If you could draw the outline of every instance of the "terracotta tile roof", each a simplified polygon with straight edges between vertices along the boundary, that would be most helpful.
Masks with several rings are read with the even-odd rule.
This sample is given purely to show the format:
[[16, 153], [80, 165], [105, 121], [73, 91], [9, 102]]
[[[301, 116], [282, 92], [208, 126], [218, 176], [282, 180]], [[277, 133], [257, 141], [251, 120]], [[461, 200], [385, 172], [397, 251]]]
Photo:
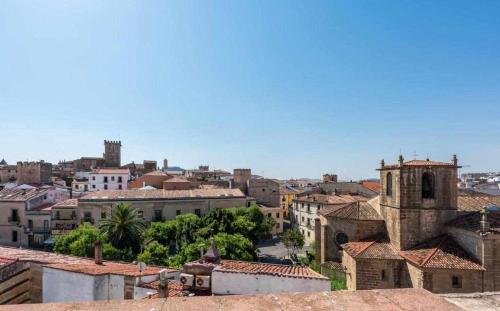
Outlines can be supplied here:
[[95, 169], [90, 173], [93, 174], [129, 174], [130, 172], [128, 168], [126, 169]]
[[52, 208], [76, 208], [78, 205], [78, 199], [69, 199], [59, 202], [52, 206]]
[[17, 261], [17, 259], [10, 258], [6, 257], [0, 257], [0, 267], [11, 264]]
[[162, 182], [165, 183], [174, 183], [172, 182], [181, 183], [190, 183], [190, 181], [185, 178], [181, 177], [177, 177], [175, 176], [173, 177], [168, 179]]
[[442, 235], [419, 245], [409, 250], [400, 252], [401, 256], [410, 262], [422, 268], [452, 269], [467, 270], [485, 270], [482, 266], [474, 261], [449, 235]]
[[[134, 275], [134, 273], [138, 273], [136, 265], [131, 264], [105, 261], [102, 266], [95, 264], [93, 259], [59, 254], [55, 253], [12, 247], [0, 246], [0, 256], [3, 258], [43, 264], [62, 270], [78, 272], [89, 274], [97, 274], [104, 273], [104, 271], [120, 274]], [[161, 270], [161, 268], [149, 266], [147, 273]], [[172, 269], [173, 272], [178, 270]]]
[[458, 210], [461, 211], [480, 211], [486, 206], [492, 204], [500, 206], [500, 196], [491, 195], [474, 191], [472, 190], [467, 190], [459, 189], [458, 194], [457, 200]]
[[364, 241], [354, 242], [350, 242], [342, 245], [344, 251], [350, 256], [354, 258], [375, 259], [402, 260], [402, 258], [399, 254], [398, 250], [387, 241], [387, 240], [379, 238], [374, 238], [372, 239], [368, 239]]
[[161, 171], [152, 171], [154, 172], [150, 172], [143, 175], [144, 176], [171, 176], [171, 175], [165, 172]]
[[320, 214], [326, 217], [333, 217], [346, 219], [359, 220], [374, 220], [383, 221], [383, 219], [371, 205], [366, 202], [361, 202], [357, 202], [349, 203], [336, 207], [328, 207], [319, 212]]
[[360, 183], [363, 187], [367, 188], [372, 191], [378, 193], [380, 193], [381, 186], [379, 182], [371, 181], [364, 181]]
[[[161, 268], [157, 267], [153, 267], [149, 266], [141, 273], [136, 265], [132, 264], [128, 264], [115, 262], [110, 262], [106, 261], [101, 265], [96, 264], [90, 260], [89, 262], [74, 264], [59, 263], [46, 265], [46, 267], [66, 271], [86, 274], [93, 275], [98, 275], [113, 274], [129, 276], [153, 275], [158, 274]], [[176, 271], [174, 268], [172, 271]]]
[[30, 209], [27, 211], [51, 211], [53, 206], [56, 205], [53, 203], [47, 203]]
[[12, 188], [10, 189], [6, 189], [0, 190], [0, 201], [8, 201], [6, 202], [14, 201], [21, 202], [25, 201], [42, 194], [46, 193], [49, 189], [47, 188], [36, 188], [26, 189]]
[[335, 195], [315, 194], [309, 194], [304, 196], [300, 196], [295, 199], [295, 201], [300, 202], [312, 203], [335, 204], [342, 204], [354, 202], [358, 200], [367, 200], [366, 198], [361, 196], [345, 195]]
[[203, 189], [181, 190], [165, 190], [161, 189], [157, 190], [148, 190], [133, 189], [129, 190], [103, 190], [88, 194], [79, 199], [80, 202], [90, 201], [125, 200], [168, 200], [200, 198], [225, 198], [236, 197], [245, 198], [245, 195], [238, 189]]
[[[175, 281], [169, 280], [168, 283], [168, 297], [184, 297], [186, 293], [194, 293], [196, 297], [203, 296], [210, 296], [212, 291], [208, 290], [198, 290], [194, 289], [184, 290], [184, 286], [180, 283]], [[140, 287], [152, 289], [159, 291], [160, 289], [160, 281], [158, 280], [150, 283], [145, 283], [138, 286]], [[156, 293], [150, 297], [153, 298], [159, 298], [159, 294]], [[143, 299], [148, 299], [147, 297]]]
[[[475, 232], [480, 232], [480, 223], [482, 216], [480, 212], [471, 212], [461, 216], [449, 223], [450, 226], [456, 227], [467, 230]], [[490, 225], [490, 230], [497, 232], [500, 232], [500, 211], [490, 211], [487, 215], [487, 219]]]
[[308, 267], [294, 266], [274, 264], [254, 262], [250, 262], [229, 260], [223, 260], [221, 264], [216, 267], [213, 271], [216, 271], [234, 273], [256, 274], [265, 275], [270, 275], [282, 277], [306, 278], [315, 279], [323, 279], [327, 280], [327, 278]]

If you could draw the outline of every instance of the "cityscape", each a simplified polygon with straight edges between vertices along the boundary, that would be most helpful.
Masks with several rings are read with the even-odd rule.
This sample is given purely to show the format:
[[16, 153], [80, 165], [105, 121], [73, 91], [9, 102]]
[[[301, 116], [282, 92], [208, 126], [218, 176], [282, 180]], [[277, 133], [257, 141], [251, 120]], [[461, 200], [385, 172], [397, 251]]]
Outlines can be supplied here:
[[322, 1], [314, 2], [204, 1], [7, 1], [0, 3], [0, 34], [4, 39], [0, 53], [0, 110], [2, 114], [0, 153], [0, 310], [496, 310], [500, 310], [500, 104], [498, 100], [500, 25], [497, 3]]

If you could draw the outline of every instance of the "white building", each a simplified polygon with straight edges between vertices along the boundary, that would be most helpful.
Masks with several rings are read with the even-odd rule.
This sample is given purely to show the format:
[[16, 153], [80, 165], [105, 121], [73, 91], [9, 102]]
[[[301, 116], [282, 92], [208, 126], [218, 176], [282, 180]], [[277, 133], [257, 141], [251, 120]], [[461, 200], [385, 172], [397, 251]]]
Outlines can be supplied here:
[[326, 208], [334, 208], [349, 203], [362, 200], [368, 200], [365, 198], [360, 196], [342, 195], [334, 195], [313, 194], [305, 196], [298, 197], [293, 201], [291, 215], [292, 224], [299, 229], [302, 233], [304, 235], [305, 245], [310, 245], [315, 239], [315, 220], [319, 218], [319, 212]]
[[94, 169], [89, 175], [89, 191], [93, 192], [101, 190], [118, 190], [127, 189], [127, 183], [130, 178], [130, 171], [127, 169]]

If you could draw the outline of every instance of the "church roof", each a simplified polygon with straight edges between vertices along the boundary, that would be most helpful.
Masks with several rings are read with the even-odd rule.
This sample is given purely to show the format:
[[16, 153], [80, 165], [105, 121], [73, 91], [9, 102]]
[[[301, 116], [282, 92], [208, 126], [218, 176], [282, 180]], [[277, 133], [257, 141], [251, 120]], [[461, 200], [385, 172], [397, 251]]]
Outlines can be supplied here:
[[385, 238], [381, 237], [373, 237], [363, 241], [355, 242], [350, 242], [342, 245], [343, 250], [352, 257], [358, 259], [375, 259], [398, 260], [403, 260], [399, 254], [397, 249], [392, 245]]
[[[465, 215], [461, 216], [449, 223], [449, 225], [455, 227], [475, 232], [479, 232], [480, 230], [481, 212], [472, 212]], [[487, 219], [490, 225], [490, 231], [500, 232], [500, 211], [489, 211], [487, 215]]]
[[456, 243], [454, 239], [447, 235], [443, 235], [425, 242], [409, 250], [400, 252], [401, 256], [408, 261], [422, 268], [450, 269], [469, 270], [485, 270], [480, 264], [476, 263], [468, 253]]
[[358, 201], [358, 202], [349, 203], [341, 206], [328, 207], [319, 213], [326, 217], [333, 217], [346, 219], [357, 220], [378, 220], [383, 221], [383, 219], [371, 205], [366, 202], [362, 202]]
[[7, 165], [7, 161], [6, 163], [5, 159], [3, 159], [0, 161], [0, 165]]

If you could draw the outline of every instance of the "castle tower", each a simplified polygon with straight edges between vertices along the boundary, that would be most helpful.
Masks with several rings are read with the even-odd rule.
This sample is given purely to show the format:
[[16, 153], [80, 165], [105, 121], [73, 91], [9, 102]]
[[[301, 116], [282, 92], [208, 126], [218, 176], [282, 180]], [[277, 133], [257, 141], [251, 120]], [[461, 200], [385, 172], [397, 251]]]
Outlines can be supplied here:
[[251, 176], [251, 169], [234, 169], [233, 172], [233, 183], [232, 188], [239, 188], [244, 194], [248, 194], [249, 180], [250, 182]]
[[108, 167], [120, 167], [121, 165], [121, 141], [109, 141], [105, 140], [104, 143], [105, 147], [105, 151], [103, 156], [104, 158], [105, 166]]
[[383, 159], [379, 168], [381, 185], [380, 202], [380, 211], [385, 220], [389, 237], [393, 245], [402, 250], [410, 248], [415, 245], [442, 233], [445, 224], [456, 217], [457, 207], [457, 162], [455, 155], [451, 162], [438, 162], [427, 160], [413, 160], [405, 162], [401, 154], [397, 164], [385, 165]]
[[168, 159], [164, 159], [163, 162], [163, 171], [166, 172], [168, 171]]

